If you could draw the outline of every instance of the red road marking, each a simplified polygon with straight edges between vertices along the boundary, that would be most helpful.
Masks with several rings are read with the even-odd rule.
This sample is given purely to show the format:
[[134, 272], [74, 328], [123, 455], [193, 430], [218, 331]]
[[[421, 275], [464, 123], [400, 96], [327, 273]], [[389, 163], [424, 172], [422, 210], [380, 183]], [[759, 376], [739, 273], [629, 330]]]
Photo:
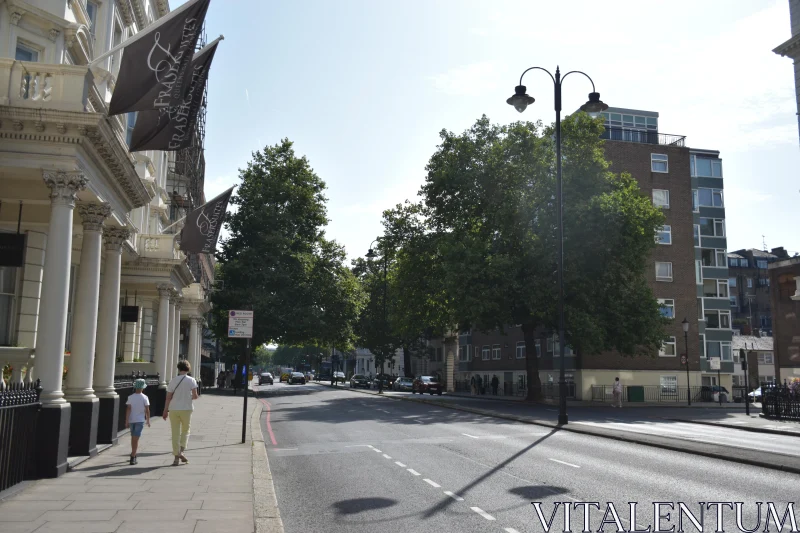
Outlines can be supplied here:
[[272, 445], [277, 445], [277, 444], [271, 425], [271, 407], [270, 403], [263, 399], [260, 399], [263, 405], [265, 405], [267, 409], [267, 415], [266, 420], [267, 428], [271, 441]]

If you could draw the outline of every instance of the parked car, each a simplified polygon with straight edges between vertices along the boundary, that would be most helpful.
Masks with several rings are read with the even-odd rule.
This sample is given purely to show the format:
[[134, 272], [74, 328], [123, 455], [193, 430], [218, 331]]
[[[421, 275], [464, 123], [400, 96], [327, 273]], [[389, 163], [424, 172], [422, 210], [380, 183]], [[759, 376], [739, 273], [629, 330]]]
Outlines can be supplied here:
[[263, 385], [267, 384], [272, 385], [274, 384], [274, 380], [272, 374], [268, 372], [264, 372], [260, 374], [259, 381], [259, 385]]
[[748, 395], [751, 399], [751, 401], [757, 402], [761, 402], [762, 398], [762, 388], [760, 387], [753, 391], [748, 394]]
[[413, 391], [413, 384], [414, 380], [412, 378], [404, 377], [398, 377], [392, 385], [392, 390], [397, 391]]
[[314, 380], [314, 376], [313, 372], [306, 372], [305, 376], [306, 380], [306, 382], [309, 382]]
[[298, 372], [292, 372], [287, 382], [289, 384], [306, 384], [306, 380], [304, 375], [302, 373]]
[[731, 395], [729, 391], [725, 387], [717, 386], [701, 386], [701, 396], [700, 401], [709, 402], [720, 401], [715, 399], [715, 394], [718, 393], [724, 395], [722, 401], [726, 402], [730, 401]]
[[340, 371], [335, 371], [334, 374], [333, 378], [335, 382], [338, 382], [345, 383], [346, 379], [346, 377], [344, 373]]
[[381, 379], [383, 382], [383, 389], [392, 389], [392, 384], [394, 380], [391, 375], [385, 374], [380, 374], [372, 380], [372, 388], [377, 390], [380, 389], [380, 385]]
[[423, 394], [425, 393], [442, 395], [443, 389], [441, 382], [434, 376], [422, 376], [414, 380], [412, 388], [412, 393], [418, 393]]
[[356, 374], [351, 377], [350, 382], [350, 388], [363, 388], [368, 389], [370, 385], [369, 379], [365, 375]]

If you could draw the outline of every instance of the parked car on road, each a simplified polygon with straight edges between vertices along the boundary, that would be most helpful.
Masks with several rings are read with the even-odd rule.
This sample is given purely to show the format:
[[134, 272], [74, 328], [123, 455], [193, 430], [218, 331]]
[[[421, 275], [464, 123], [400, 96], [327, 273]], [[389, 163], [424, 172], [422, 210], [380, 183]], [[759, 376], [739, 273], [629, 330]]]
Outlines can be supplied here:
[[397, 391], [413, 391], [413, 384], [414, 380], [412, 378], [404, 377], [400, 377], [396, 379], [392, 385], [392, 390]]
[[748, 395], [751, 399], [751, 401], [757, 402], [761, 402], [762, 398], [762, 388], [760, 387], [753, 391], [748, 394]]
[[363, 388], [368, 389], [370, 385], [369, 379], [365, 376], [360, 374], [356, 374], [351, 377], [350, 382], [350, 388]]
[[259, 385], [263, 385], [267, 384], [272, 385], [274, 384], [274, 380], [272, 374], [268, 372], [264, 372], [260, 374], [259, 379]]
[[306, 384], [306, 380], [304, 375], [302, 373], [298, 372], [293, 372], [289, 378], [290, 379], [286, 382], [289, 384]]
[[434, 376], [422, 376], [414, 380], [412, 388], [412, 393], [418, 393], [423, 394], [425, 393], [442, 395], [443, 389], [441, 382]]
[[387, 374], [380, 374], [373, 379], [371, 384], [372, 388], [377, 390], [380, 389], [380, 385], [381, 379], [383, 382], [383, 389], [391, 389], [394, 378]]
[[718, 386], [702, 386], [701, 388], [700, 401], [709, 402], [720, 401], [714, 396], [718, 393], [723, 395], [722, 401], [725, 403], [730, 401], [731, 395], [728, 390], [724, 387]]
[[338, 382], [345, 383], [346, 379], [346, 377], [344, 373], [340, 371], [335, 371], [333, 377], [335, 382]]

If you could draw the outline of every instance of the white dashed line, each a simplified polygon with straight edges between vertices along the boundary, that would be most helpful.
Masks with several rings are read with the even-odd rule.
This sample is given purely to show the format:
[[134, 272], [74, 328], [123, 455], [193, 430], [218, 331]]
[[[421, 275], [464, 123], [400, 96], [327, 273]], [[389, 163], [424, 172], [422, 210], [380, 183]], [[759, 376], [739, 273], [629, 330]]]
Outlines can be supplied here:
[[566, 462], [555, 459], [549, 458], [549, 460], [554, 462], [562, 464], [568, 466], [576, 468], [580, 468], [580, 466]]
[[367, 445], [362, 444], [358, 445], [349, 445], [345, 446], [345, 448], [356, 447], [365, 447], [372, 448], [372, 446], [371, 445]]
[[407, 465], [402, 463], [398, 461], [395, 461], [395, 464], [403, 468], [406, 468], [407, 466]]
[[416, 419], [415, 418], [414, 422], [422, 424], [424, 423], [424, 421]]
[[276, 451], [283, 451], [296, 450], [299, 448], [274, 448], [271, 450]]
[[505, 528], [504, 531], [506, 531], [508, 533], [519, 533], [516, 529], [512, 528]]
[[461, 434], [463, 435], [474, 439], [478, 439], [480, 437], [472, 435], [464, 433]]
[[470, 509], [476, 513], [480, 515], [487, 520], [494, 521], [495, 519], [493, 516], [487, 513], [478, 507], [471, 507]]
[[383, 453], [382, 451], [376, 448], [372, 448], [373, 450], [374, 451], [378, 453]]
[[416, 476], [420, 476], [421, 474], [418, 472], [410, 468], [408, 468], [407, 471]]
[[383, 456], [384, 458], [388, 459], [392, 459], [392, 457], [384, 453]]
[[441, 488], [441, 486], [433, 481], [429, 479], [425, 478], [424, 481], [435, 488]]
[[464, 501], [464, 498], [461, 497], [454, 493], [450, 491], [444, 491], [444, 494], [447, 495], [453, 499], [457, 501]]

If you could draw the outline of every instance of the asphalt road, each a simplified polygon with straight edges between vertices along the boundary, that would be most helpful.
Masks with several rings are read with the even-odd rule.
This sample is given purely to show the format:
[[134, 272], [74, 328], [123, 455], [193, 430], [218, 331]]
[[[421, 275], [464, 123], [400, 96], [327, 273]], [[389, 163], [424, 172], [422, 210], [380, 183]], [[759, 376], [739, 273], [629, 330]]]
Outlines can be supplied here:
[[[744, 524], [753, 529], [757, 518], [755, 502], [775, 502], [782, 518], [787, 502], [794, 501], [800, 476], [685, 454], [496, 419], [435, 406], [393, 400], [313, 384], [289, 386], [281, 384], [259, 388], [266, 409], [262, 421], [269, 460], [286, 533], [403, 531], [472, 532], [543, 532], [533, 502], [540, 502], [544, 517], [549, 521], [555, 502], [599, 502], [603, 512], [590, 512], [590, 527], [597, 532], [608, 502], [614, 502], [622, 527], [630, 530], [630, 502], [639, 502], [635, 523], [645, 528], [653, 523], [653, 502], [685, 502], [699, 520], [699, 502], [744, 502]], [[573, 532], [583, 530], [583, 512], [580, 506], [569, 513]], [[727, 531], [736, 531], [735, 514], [725, 508], [723, 522]], [[716, 529], [716, 511], [705, 511], [705, 531]], [[563, 531], [563, 506], [555, 515], [554, 531]], [[662, 521], [662, 530], [678, 524], [673, 511], [672, 521]], [[685, 531], [695, 531], [692, 525], [684, 518]], [[606, 524], [605, 531], [616, 531], [614, 524]]]

